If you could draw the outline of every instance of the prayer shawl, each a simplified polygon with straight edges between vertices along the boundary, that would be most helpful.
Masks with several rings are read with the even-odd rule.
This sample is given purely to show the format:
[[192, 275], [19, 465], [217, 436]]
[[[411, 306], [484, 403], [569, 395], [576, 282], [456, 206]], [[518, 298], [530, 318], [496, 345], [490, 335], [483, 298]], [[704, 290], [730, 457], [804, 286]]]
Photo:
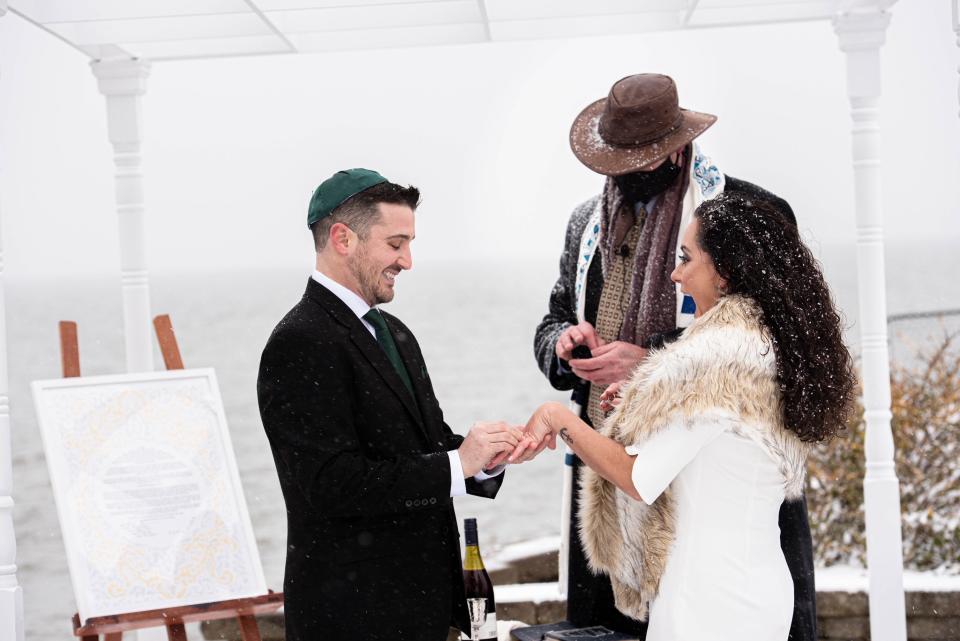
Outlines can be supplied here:
[[[693, 316], [693, 301], [680, 292], [679, 286], [668, 281], [675, 264], [682, 231], [691, 220], [695, 209], [703, 201], [714, 197], [725, 189], [725, 177], [710, 159], [703, 154], [695, 142], [692, 146], [692, 163], [685, 152], [683, 172], [678, 183], [682, 188], [682, 193], [671, 194], [675, 187], [662, 194], [645, 224], [633, 255], [637, 258], [630, 286], [631, 297], [619, 339], [639, 345], [645, 343], [650, 334], [688, 325]], [[575, 287], [578, 321], [584, 321], [586, 275], [593, 257], [613, 245], [604, 236], [610, 223], [623, 205], [612, 179], [608, 179], [604, 192], [598, 200], [580, 240]], [[663, 312], [663, 296], [671, 291], [676, 298], [673, 319]], [[680, 200], [679, 225], [676, 220], [676, 212], [667, 210], [677, 206], [676, 200]]]

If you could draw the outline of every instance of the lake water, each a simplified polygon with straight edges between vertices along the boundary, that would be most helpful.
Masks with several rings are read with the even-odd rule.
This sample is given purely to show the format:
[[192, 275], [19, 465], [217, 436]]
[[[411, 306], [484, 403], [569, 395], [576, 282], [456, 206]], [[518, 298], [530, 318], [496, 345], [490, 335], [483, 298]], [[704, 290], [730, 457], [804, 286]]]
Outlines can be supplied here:
[[[387, 307], [411, 327], [419, 339], [448, 423], [463, 434], [475, 419], [523, 422], [541, 401], [566, 399], [547, 385], [532, 357], [532, 332], [546, 309], [547, 296], [555, 276], [555, 260], [526, 264], [459, 263], [423, 264], [398, 279], [398, 299]], [[83, 375], [116, 373], [123, 370], [122, 322], [118, 278], [86, 283], [66, 278], [54, 281], [7, 280], [7, 300], [10, 387], [19, 577], [24, 593], [27, 636], [33, 641], [71, 639], [69, 620], [75, 608], [62, 539], [29, 390], [30, 380], [60, 377], [57, 320], [69, 319], [78, 321]], [[274, 324], [302, 295], [307, 273], [247, 273], [227, 275], [154, 276], [151, 280], [152, 309], [171, 314], [186, 367], [215, 367], [268, 586], [282, 590], [285, 537], [285, 514], [273, 463], [257, 412], [255, 381], [260, 352]], [[490, 554], [504, 544], [559, 533], [561, 455], [548, 452], [535, 461], [512, 469], [496, 502], [468, 497], [457, 499], [458, 515], [478, 517], [483, 549]], [[888, 252], [888, 307], [891, 312], [960, 308], [960, 261], [954, 246], [935, 251], [926, 246]], [[854, 251], [826, 248], [822, 250], [826, 273], [849, 320], [851, 340], [856, 340], [856, 280]], [[940, 326], [928, 323], [902, 323], [897, 330], [917, 341]], [[906, 354], [909, 349], [898, 342], [893, 352]]]

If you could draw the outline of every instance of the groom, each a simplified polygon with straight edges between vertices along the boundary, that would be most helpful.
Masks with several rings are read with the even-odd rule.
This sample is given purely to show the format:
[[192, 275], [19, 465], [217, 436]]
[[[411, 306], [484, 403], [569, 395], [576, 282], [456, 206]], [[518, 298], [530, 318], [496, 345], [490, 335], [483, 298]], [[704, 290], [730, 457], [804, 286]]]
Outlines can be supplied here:
[[396, 277], [412, 267], [411, 247], [419, 190], [391, 183], [379, 173], [361, 168], [337, 172], [317, 188], [310, 202], [307, 221], [316, 243], [316, 266], [303, 297], [276, 326], [263, 352], [257, 386], [261, 416], [273, 453], [288, 515], [288, 545], [284, 586], [287, 641], [347, 640], [438, 641], [446, 638], [451, 624], [464, 629], [466, 618], [457, 524], [452, 497], [467, 494], [495, 498], [503, 479], [502, 468], [484, 474], [483, 467], [500, 452], [511, 451], [518, 441], [518, 430], [503, 423], [476, 423], [465, 438], [453, 433], [445, 423], [417, 341], [402, 321], [376, 307], [393, 299]]

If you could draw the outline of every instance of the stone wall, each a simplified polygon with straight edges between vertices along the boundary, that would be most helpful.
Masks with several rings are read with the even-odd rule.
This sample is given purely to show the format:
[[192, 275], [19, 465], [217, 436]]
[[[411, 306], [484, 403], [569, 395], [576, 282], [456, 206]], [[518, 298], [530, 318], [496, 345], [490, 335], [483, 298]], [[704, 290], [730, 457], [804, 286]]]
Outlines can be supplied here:
[[[960, 641], [960, 592], [907, 592], [906, 599], [908, 641]], [[827, 641], [869, 641], [869, 608], [867, 594], [860, 592], [819, 591], [817, 595], [818, 629], [820, 638]], [[495, 560], [490, 564], [490, 575], [495, 585], [552, 582], [557, 581], [557, 551], [551, 551], [500, 563]], [[530, 624], [549, 623], [565, 619], [565, 602], [558, 600], [537, 602], [524, 601], [516, 602], [497, 601], [497, 619], [523, 621]], [[216, 621], [202, 624], [204, 639], [215, 640], [241, 641], [239, 629], [234, 621]], [[283, 641], [283, 614], [260, 617], [263, 641]]]
[[[906, 592], [907, 636], [910, 641], [960, 641], [960, 592]], [[839, 641], [868, 641], [870, 637], [869, 630], [869, 608], [867, 594], [862, 592], [818, 592], [817, 599], [818, 629], [820, 638]]]
[[[911, 592], [906, 594], [908, 641], [960, 641], [960, 592]], [[828, 641], [870, 641], [867, 597], [865, 593], [819, 592], [817, 598], [819, 637]], [[565, 617], [565, 603], [561, 601], [497, 603], [497, 613], [500, 620], [517, 620], [532, 624], [555, 622]], [[202, 624], [204, 639], [240, 641], [239, 629], [234, 621], [224, 620]], [[284, 641], [282, 614], [259, 617], [263, 641]]]
[[[908, 641], [960, 641], [960, 592], [911, 592], [906, 594]], [[828, 641], [869, 641], [869, 611], [866, 593], [818, 592], [817, 599], [819, 638]], [[497, 603], [498, 616], [505, 620], [521, 620], [531, 624], [550, 623], [564, 618], [565, 602], [539, 602]]]

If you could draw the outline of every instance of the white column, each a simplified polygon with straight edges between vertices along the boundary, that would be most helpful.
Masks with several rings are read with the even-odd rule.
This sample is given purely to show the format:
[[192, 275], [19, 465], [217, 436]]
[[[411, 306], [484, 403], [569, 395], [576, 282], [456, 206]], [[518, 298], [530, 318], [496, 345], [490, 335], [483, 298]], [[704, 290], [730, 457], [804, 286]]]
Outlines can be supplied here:
[[891, 428], [891, 403], [886, 316], [884, 246], [881, 201], [879, 102], [880, 92], [880, 50], [891, 16], [883, 9], [893, 3], [861, 1], [834, 19], [834, 27], [847, 60], [847, 84], [852, 116], [852, 149], [855, 186], [859, 304], [866, 435], [866, 470], [864, 486], [871, 640], [876, 641], [906, 641], [906, 634], [899, 487], [894, 465], [894, 446]]
[[[952, 5], [952, 19], [953, 29], [957, 36], [957, 46], [960, 47], [960, 0], [953, 0]], [[958, 83], [958, 100], [960, 100], [960, 83]], [[958, 66], [958, 73], [960, 73], [960, 66]]]
[[[9, 394], [9, 382], [7, 368], [7, 354], [3, 273], [2, 232], [0, 227], [0, 639], [15, 641], [24, 641], [24, 630], [22, 592], [17, 580], [16, 551], [16, 541], [13, 522], [12, 475], [12, 457]], [[7, 12], [7, 0], [0, 0], [0, 18]]]
[[145, 92], [150, 65], [143, 61], [126, 59], [122, 60], [98, 61], [91, 63], [100, 91], [106, 96], [108, 132], [109, 139], [114, 149], [115, 174], [115, 190], [118, 217], [126, 358], [127, 372], [149, 371], [153, 369], [153, 354], [151, 332], [149, 289], [145, 252], [145, 213], [141, 169], [141, 97]]

